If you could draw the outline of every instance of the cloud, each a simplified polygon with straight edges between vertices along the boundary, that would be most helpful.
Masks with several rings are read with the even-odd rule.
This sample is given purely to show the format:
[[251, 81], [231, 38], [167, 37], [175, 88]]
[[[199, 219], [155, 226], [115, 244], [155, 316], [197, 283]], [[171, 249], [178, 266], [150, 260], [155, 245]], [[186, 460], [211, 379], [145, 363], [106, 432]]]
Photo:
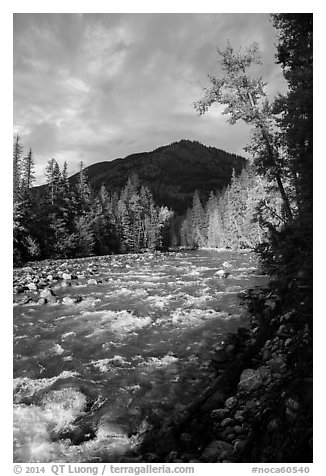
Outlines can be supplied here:
[[71, 173], [78, 171], [78, 161], [83, 160], [86, 165], [103, 160], [109, 160], [144, 150], [150, 150], [161, 145], [183, 138], [193, 139], [234, 152], [240, 153], [248, 138], [248, 128], [243, 125], [229, 126], [215, 107], [206, 116], [197, 118], [192, 103], [201, 96], [201, 87], [207, 84], [207, 74], [216, 72], [217, 45], [223, 47], [229, 38], [236, 48], [258, 40], [263, 56], [262, 75], [270, 82], [269, 89], [272, 95], [285, 88], [279, 66], [275, 65], [274, 59], [276, 35], [267, 14], [14, 14], [14, 112], [15, 128], [22, 134], [25, 145], [32, 148], [38, 164], [38, 181], [42, 180], [41, 169], [51, 157], [67, 161]]

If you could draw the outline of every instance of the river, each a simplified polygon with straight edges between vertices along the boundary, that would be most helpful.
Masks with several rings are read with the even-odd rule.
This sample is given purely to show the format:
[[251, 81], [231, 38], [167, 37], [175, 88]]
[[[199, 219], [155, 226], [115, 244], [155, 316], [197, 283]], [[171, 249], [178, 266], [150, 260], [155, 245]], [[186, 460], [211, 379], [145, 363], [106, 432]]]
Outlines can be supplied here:
[[[55, 291], [60, 301], [42, 306], [35, 303], [14, 304], [14, 462], [117, 462], [133, 445], [133, 435], [185, 406], [213, 378], [209, 363], [215, 348], [222, 342], [225, 335], [247, 324], [245, 309], [237, 294], [251, 287], [264, 285], [267, 279], [258, 272], [256, 255], [249, 252], [202, 250], [171, 253], [147, 253], [139, 255], [123, 255], [85, 259], [85, 267], [95, 263], [97, 284], [87, 284], [85, 279], [74, 280], [71, 287], [56, 286]], [[230, 275], [224, 280], [215, 275], [223, 262], [228, 262]], [[81, 299], [62, 299], [67, 296]]]

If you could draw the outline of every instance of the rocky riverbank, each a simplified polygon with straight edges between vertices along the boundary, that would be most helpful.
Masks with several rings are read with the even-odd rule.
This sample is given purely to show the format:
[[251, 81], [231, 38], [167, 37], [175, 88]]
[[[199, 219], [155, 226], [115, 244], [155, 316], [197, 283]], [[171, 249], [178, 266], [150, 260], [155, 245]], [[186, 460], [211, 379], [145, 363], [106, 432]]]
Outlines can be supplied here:
[[[140, 262], [145, 259], [145, 255], [124, 255], [123, 263], [118, 256], [112, 256], [108, 264], [107, 257], [95, 257], [79, 258], [71, 260], [48, 260], [40, 262], [34, 262], [27, 266], [20, 268], [15, 268], [13, 274], [13, 285], [14, 303], [19, 304], [30, 304], [35, 303], [42, 305], [49, 303], [56, 303], [71, 304], [79, 302], [83, 299], [83, 295], [70, 297], [67, 291], [70, 287], [87, 286], [100, 284], [111, 281], [109, 277], [103, 277], [103, 269], [108, 270], [118, 268], [128, 268], [136, 262]], [[154, 258], [157, 252], [146, 254], [146, 261], [150, 258]], [[64, 289], [65, 295], [60, 297], [58, 291]]]
[[[216, 370], [216, 381], [203, 391], [196, 401], [164, 423], [161, 428], [151, 430], [143, 437], [138, 451], [141, 455], [140, 461], [165, 462], [219, 463], [242, 462], [312, 462], [312, 380], [308, 365], [301, 366], [298, 354], [309, 356], [311, 347], [309, 328], [296, 329], [294, 324], [297, 316], [295, 310], [280, 315], [277, 308], [277, 296], [269, 291], [260, 291], [247, 296], [259, 311], [254, 315], [250, 329], [240, 328], [236, 335], [230, 335], [221, 348], [217, 349], [216, 354], [211, 364]], [[306, 373], [301, 373], [302, 368], [306, 368]]]

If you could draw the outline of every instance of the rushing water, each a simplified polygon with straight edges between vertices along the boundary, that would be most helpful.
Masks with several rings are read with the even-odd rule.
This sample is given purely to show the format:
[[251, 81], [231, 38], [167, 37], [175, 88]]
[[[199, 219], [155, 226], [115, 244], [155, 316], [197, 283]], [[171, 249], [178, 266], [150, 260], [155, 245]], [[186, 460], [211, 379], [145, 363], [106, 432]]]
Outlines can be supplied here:
[[[102, 284], [88, 285], [80, 279], [73, 287], [56, 290], [57, 295], [83, 295], [83, 300], [76, 304], [63, 303], [43, 305], [15, 305], [14, 311], [14, 462], [84, 462], [117, 461], [133, 444], [133, 434], [187, 404], [210, 379], [208, 364], [214, 348], [223, 340], [223, 336], [245, 324], [244, 311], [237, 294], [250, 287], [264, 284], [266, 278], [259, 275], [255, 256], [251, 253], [199, 251], [161, 254], [130, 255], [100, 258], [97, 278], [102, 280]], [[232, 264], [228, 279], [220, 279], [215, 274], [225, 260]]]

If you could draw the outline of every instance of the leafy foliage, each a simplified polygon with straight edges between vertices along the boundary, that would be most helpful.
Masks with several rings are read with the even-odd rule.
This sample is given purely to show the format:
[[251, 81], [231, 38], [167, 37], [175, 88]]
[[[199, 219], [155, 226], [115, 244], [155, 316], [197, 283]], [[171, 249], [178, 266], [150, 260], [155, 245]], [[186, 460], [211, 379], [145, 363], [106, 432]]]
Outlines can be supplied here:
[[205, 93], [202, 99], [193, 104], [200, 115], [204, 114], [215, 103], [224, 106], [223, 114], [228, 115], [230, 124], [234, 124], [238, 121], [242, 120], [253, 127], [253, 139], [248, 149], [251, 153], [257, 170], [267, 178], [275, 180], [282, 198], [284, 211], [289, 222], [294, 218], [289, 197], [284, 184], [284, 179], [287, 175], [287, 165], [283, 158], [278, 141], [278, 129], [277, 116], [273, 114], [272, 107], [267, 98], [265, 90], [266, 83], [263, 82], [261, 77], [252, 77], [251, 72], [252, 67], [261, 63], [258, 45], [254, 43], [243, 51], [235, 51], [229, 42], [224, 50], [218, 50], [219, 55], [220, 76], [209, 75], [211, 86], [205, 89]]

